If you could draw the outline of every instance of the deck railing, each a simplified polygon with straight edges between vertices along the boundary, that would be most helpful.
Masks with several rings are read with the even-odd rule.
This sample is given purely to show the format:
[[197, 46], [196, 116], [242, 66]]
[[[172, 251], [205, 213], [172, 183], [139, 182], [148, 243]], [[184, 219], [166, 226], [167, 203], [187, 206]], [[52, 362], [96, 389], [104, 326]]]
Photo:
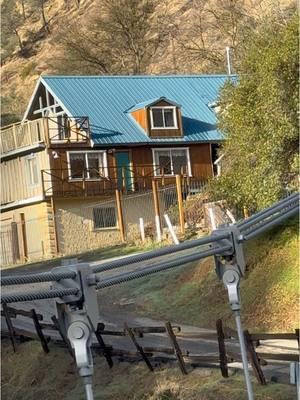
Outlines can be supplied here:
[[45, 128], [43, 119], [39, 119], [31, 121], [26, 121], [11, 125], [8, 126], [1, 129], [1, 138], [0, 147], [1, 155], [17, 149], [45, 142]]
[[0, 147], [0, 151], [2, 155], [15, 150], [41, 143], [45, 143], [47, 146], [64, 144], [79, 143], [81, 144], [90, 142], [90, 130], [88, 117], [67, 117], [46, 117], [34, 120], [20, 122], [1, 128], [0, 134], [1, 136]]
[[[42, 170], [42, 179], [44, 196], [69, 197], [93, 196], [110, 194], [117, 189], [124, 193], [128, 193], [146, 191], [152, 188], [152, 181], [156, 180], [160, 186], [166, 186], [175, 184], [176, 175], [165, 175], [163, 168], [158, 167], [154, 170], [153, 165], [141, 165], [134, 167], [104, 167], [99, 170], [93, 169], [84, 169], [80, 171], [72, 172], [68, 168], [54, 169], [46, 169]], [[183, 173], [179, 174], [182, 176], [183, 191], [196, 193], [201, 191], [205, 184], [206, 178], [193, 178]]]

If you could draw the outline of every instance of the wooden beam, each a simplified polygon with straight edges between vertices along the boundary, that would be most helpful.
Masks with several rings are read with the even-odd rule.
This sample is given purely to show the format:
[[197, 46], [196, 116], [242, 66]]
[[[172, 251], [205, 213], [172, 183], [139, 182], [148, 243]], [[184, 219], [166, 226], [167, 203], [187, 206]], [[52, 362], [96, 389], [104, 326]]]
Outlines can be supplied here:
[[266, 353], [257, 352], [257, 356], [260, 358], [261, 356], [263, 359], [270, 360], [277, 360], [295, 362], [299, 362], [299, 356], [298, 354], [282, 353], [284, 354]]
[[54, 314], [51, 318], [51, 321], [52, 319], [54, 325], [60, 334], [60, 335], [68, 350], [68, 351], [73, 359], [75, 359], [75, 357], [74, 352], [69, 340], [62, 327], [59, 321]]
[[283, 339], [284, 340], [296, 340], [297, 338], [296, 334], [294, 333], [258, 333], [256, 334], [250, 334], [250, 337], [252, 341], [265, 340], [277, 339], [279, 340]]
[[42, 122], [43, 124], [44, 139], [47, 147], [50, 147], [50, 143], [49, 128], [49, 122], [48, 118], [43, 118]]
[[53, 219], [54, 236], [55, 238], [55, 246], [56, 254], [54, 255], [58, 255], [59, 253], [59, 244], [57, 228], [56, 219], [56, 210], [53, 196], [52, 195], [50, 200], [51, 202], [51, 207]]
[[44, 335], [35, 311], [34, 309], [31, 310], [31, 314], [35, 327], [36, 331], [42, 346], [43, 350], [46, 354], [49, 353], [49, 349], [48, 346], [47, 341]]
[[113, 361], [111, 355], [111, 353], [109, 349], [106, 345], [100, 333], [100, 329], [95, 330], [94, 326], [89, 316], [87, 316], [90, 326], [92, 330], [96, 337], [105, 358], [110, 368], [114, 367], [113, 366]]
[[227, 360], [225, 342], [225, 336], [223, 330], [222, 320], [220, 319], [219, 318], [216, 322], [216, 326], [218, 341], [219, 352], [220, 360], [219, 358], [221, 373], [224, 378], [228, 378], [228, 371]]
[[120, 231], [121, 237], [122, 242], [125, 242], [125, 231], [122, 206], [121, 198], [121, 194], [120, 190], [116, 189], [115, 193], [116, 197], [117, 210], [118, 218], [118, 223]]
[[161, 242], [161, 228], [160, 209], [158, 192], [157, 181], [154, 179], [152, 179], [152, 183], [153, 199], [154, 203], [155, 221], [157, 237], [157, 241]]
[[[10, 317], [12, 318], [16, 318], [17, 315], [19, 315], [32, 318], [32, 315], [30, 311], [21, 310], [10, 307], [6, 305], [6, 308], [9, 313]], [[39, 321], [43, 320], [43, 316], [40, 314], [36, 314], [37, 318]]]
[[159, 201], [158, 192], [157, 181], [154, 179], [152, 179], [152, 186], [153, 194], [154, 206], [155, 214], [156, 216], [160, 216], [160, 210]]
[[182, 234], [186, 233], [185, 232], [184, 210], [183, 206], [182, 189], [181, 175], [176, 175], [176, 184], [178, 203], [179, 211], [180, 229]]
[[260, 365], [259, 360], [257, 353], [256, 353], [251, 339], [251, 335], [249, 334], [248, 330], [245, 330], [244, 333], [245, 341], [248, 355], [254, 374], [256, 377], [258, 382], [262, 385], [266, 385], [266, 381], [262, 370]]
[[28, 249], [27, 245], [26, 228], [25, 219], [25, 215], [24, 213], [20, 213], [21, 231], [22, 240], [23, 250], [23, 256], [25, 261], [29, 260], [28, 259]]
[[154, 370], [146, 354], [143, 349], [138, 343], [132, 331], [127, 325], [125, 322], [124, 327], [124, 329], [132, 341], [137, 350], [141, 355], [148, 368], [152, 373]]
[[166, 325], [166, 329], [174, 349], [174, 352], [177, 358], [182, 374], [187, 375], [188, 373], [185, 364], [183, 356], [180, 348], [170, 322], [167, 322]]
[[37, 114], [42, 113], [43, 117], [45, 111], [49, 111], [54, 113], [56, 112], [56, 108], [62, 107], [57, 103], [54, 104], [49, 106], [44, 107], [40, 105], [40, 108], [34, 111], [33, 110], [33, 114]]
[[5, 304], [3, 304], [3, 311], [5, 318], [9, 334], [9, 335], [13, 349], [14, 352], [16, 352], [15, 332], [15, 331], [13, 327], [12, 321], [11, 321], [7, 305]]

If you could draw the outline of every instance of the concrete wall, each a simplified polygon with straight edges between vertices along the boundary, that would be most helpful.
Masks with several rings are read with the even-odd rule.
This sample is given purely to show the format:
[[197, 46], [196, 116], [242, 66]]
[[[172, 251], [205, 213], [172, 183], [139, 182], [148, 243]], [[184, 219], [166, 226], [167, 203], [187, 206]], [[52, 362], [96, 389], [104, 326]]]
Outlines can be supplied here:
[[[80, 199], [56, 200], [55, 205], [56, 225], [59, 248], [59, 253], [65, 255], [78, 253], [100, 248], [116, 245], [121, 243], [121, 235], [118, 224], [114, 227], [99, 229], [95, 229], [93, 218], [93, 208], [104, 207], [114, 207], [117, 221], [117, 207], [115, 197], [107, 198], [100, 197], [97, 199]], [[140, 237], [139, 219], [143, 217], [146, 235], [153, 238], [155, 235], [155, 219], [153, 195], [152, 190], [146, 193], [128, 195], [122, 197], [122, 206], [126, 240], [127, 243], [139, 241]], [[163, 214], [167, 211], [166, 204], [166, 198], [161, 192], [159, 196], [160, 204], [161, 221], [164, 225]], [[176, 199], [176, 189], [167, 189], [172, 196]]]
[[96, 207], [102, 204], [106, 204], [109, 206], [115, 206], [115, 200], [108, 200], [99, 199], [97, 202], [95, 198], [91, 200], [84, 199], [68, 200], [55, 200], [56, 218], [56, 224], [59, 247], [59, 253], [65, 255], [77, 253], [117, 244], [121, 244], [121, 239], [120, 232], [118, 227], [95, 230], [93, 222], [93, 205]]

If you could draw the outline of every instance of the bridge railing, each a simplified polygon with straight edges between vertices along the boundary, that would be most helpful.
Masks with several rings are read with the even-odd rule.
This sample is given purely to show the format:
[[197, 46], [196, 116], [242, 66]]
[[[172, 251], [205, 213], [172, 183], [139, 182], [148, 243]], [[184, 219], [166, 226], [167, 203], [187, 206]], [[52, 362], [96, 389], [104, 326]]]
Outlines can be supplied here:
[[[237, 334], [240, 343], [241, 355], [249, 400], [253, 400], [253, 391], [248, 368], [247, 351], [247, 342], [242, 327], [240, 313], [241, 306], [239, 285], [240, 278], [244, 276], [246, 267], [243, 249], [243, 242], [257, 236], [298, 213], [299, 209], [299, 193], [295, 193], [287, 198], [239, 223], [215, 230], [211, 235], [204, 238], [184, 242], [179, 244], [108, 262], [92, 268], [87, 264], [77, 264], [73, 261], [63, 267], [54, 269], [50, 272], [32, 274], [1, 276], [1, 286], [16, 285], [45, 282], [53, 282], [52, 288], [29, 292], [2, 293], [1, 304], [55, 298], [60, 298], [60, 303], [57, 303], [58, 315], [66, 314], [61, 321], [65, 326], [68, 337], [74, 350], [79, 372], [83, 376], [88, 400], [93, 398], [90, 380], [93, 373], [91, 351], [91, 341], [92, 333], [96, 333], [99, 317], [98, 302], [95, 289], [105, 288], [147, 276], [193, 262], [214, 255], [217, 275], [223, 282], [228, 292], [229, 303], [235, 317], [237, 328]], [[138, 265], [136, 269], [103, 279], [101, 273], [134, 264]], [[154, 261], [159, 257], [171, 255], [189, 249], [194, 251], [190, 253], [182, 255], [170, 260]], [[151, 265], [141, 268], [142, 263], [147, 260], [154, 260]]]

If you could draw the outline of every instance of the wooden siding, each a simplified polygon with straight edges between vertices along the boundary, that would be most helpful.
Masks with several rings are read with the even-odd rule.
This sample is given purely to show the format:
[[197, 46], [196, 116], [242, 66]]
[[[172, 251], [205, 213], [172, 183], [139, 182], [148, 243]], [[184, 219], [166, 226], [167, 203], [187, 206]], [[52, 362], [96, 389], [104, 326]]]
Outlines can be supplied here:
[[[181, 145], [175, 146], [166, 146], [166, 148], [174, 148], [178, 147], [183, 148], [188, 148], [190, 153], [190, 159], [192, 175], [194, 178], [205, 179], [212, 176], [213, 172], [213, 169], [211, 157], [211, 146], [208, 142], [204, 144]], [[152, 147], [132, 148], [132, 152], [133, 168], [137, 168], [141, 169], [143, 165], [147, 165], [152, 166], [152, 174], [153, 172], [153, 166], [152, 149], [156, 149], [153, 145]], [[158, 148], [163, 148], [163, 146], [155, 146]]]
[[190, 160], [191, 164], [192, 176], [198, 178], [207, 178], [213, 176], [213, 166], [211, 156], [211, 145], [208, 143], [204, 144], [191, 145], [189, 146], [190, 152]]
[[136, 121], [142, 128], [147, 133], [149, 133], [149, 121], [147, 117], [147, 114], [145, 109], [141, 109], [133, 112], [131, 114]]
[[[43, 172], [45, 192], [46, 196], [65, 197], [88, 197], [92, 197], [102, 195], [110, 195], [120, 184], [117, 178], [118, 172], [115, 155], [117, 151], [128, 152], [131, 163], [130, 170], [132, 177], [132, 185], [129, 190], [137, 191], [151, 188], [154, 172], [152, 152], [153, 146], [143, 147], [119, 148], [116, 150], [106, 149], [108, 166], [107, 171], [109, 177], [102, 179], [87, 179], [71, 180], [68, 168], [67, 151], [73, 150], [65, 148], [57, 151], [57, 159], [50, 155], [50, 169]], [[183, 146], [182, 144], [177, 146], [164, 146], [168, 148], [184, 147], [189, 149], [191, 166], [192, 177], [199, 180], [205, 180], [212, 175], [211, 148], [210, 144], [199, 144]], [[163, 181], [165, 185], [173, 182], [176, 177], [165, 177]], [[94, 151], [102, 151], [105, 149], [94, 149]], [[83, 152], [87, 150], [85, 148], [81, 148]], [[164, 148], [161, 145], [156, 148]], [[155, 177], [159, 180], [161, 178]]]
[[[32, 154], [16, 158], [1, 162], [1, 204], [28, 199], [34, 197], [43, 195], [41, 174], [41, 170], [49, 168], [49, 158], [46, 150], [39, 151]], [[37, 160], [38, 176], [38, 183], [34, 185], [29, 185], [27, 158], [35, 156]]]
[[[50, 155], [50, 169], [43, 172], [45, 191], [46, 196], [53, 195], [59, 197], [63, 197], [67, 196], [71, 197], [76, 196], [95, 196], [107, 192], [108, 194], [115, 190], [117, 176], [117, 172], [114, 155], [111, 150], [106, 150], [109, 175], [108, 179], [98, 180], [97, 179], [91, 180], [72, 180], [69, 178], [70, 174], [67, 156], [67, 152], [71, 152], [75, 150], [73, 146], [71, 147], [57, 149], [57, 159]], [[91, 148], [88, 149], [84, 147], [76, 147], [76, 151], [91, 151]], [[103, 149], [94, 149], [94, 151], [103, 151]]]
[[[151, 126], [150, 111], [151, 107], [147, 108], [147, 112], [148, 126], [150, 127], [149, 132], [149, 136], [152, 137], [179, 137], [183, 136], [182, 127], [182, 118], [181, 111], [177, 106], [176, 109], [176, 114], [178, 129], [152, 129]], [[165, 101], [161, 101], [152, 105], [152, 106], [159, 107], [166, 107], [170, 106], [172, 107], [173, 105]]]
[[[149, 137], [159, 138], [160, 137], [182, 137], [183, 135], [181, 110], [176, 106], [176, 113], [177, 123], [178, 129], [151, 129], [151, 119], [150, 114], [151, 106], [146, 109], [137, 110], [131, 113], [132, 116], [136, 121], [144, 130]], [[167, 106], [173, 107], [172, 104], [165, 101], [161, 101], [151, 105], [157, 107], [169, 107]]]

